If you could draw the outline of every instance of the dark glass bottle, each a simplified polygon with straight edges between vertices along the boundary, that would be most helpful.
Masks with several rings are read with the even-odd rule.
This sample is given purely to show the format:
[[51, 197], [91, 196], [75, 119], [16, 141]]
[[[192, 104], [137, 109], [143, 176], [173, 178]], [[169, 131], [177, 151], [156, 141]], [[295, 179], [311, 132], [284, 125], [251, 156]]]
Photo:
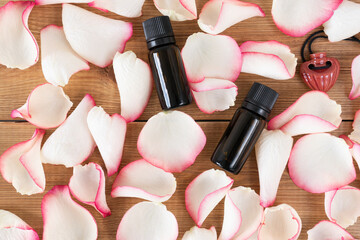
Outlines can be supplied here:
[[211, 161], [226, 170], [238, 175], [254, 147], [256, 142], [266, 125], [267, 119], [278, 97], [278, 93], [266, 86], [259, 83], [254, 83], [240, 108], [235, 113], [213, 154], [211, 158]]
[[167, 110], [190, 104], [192, 100], [191, 93], [185, 71], [183, 62], [180, 51], [176, 44], [174, 35], [169, 17], [165, 16], [161, 16], [146, 20], [143, 24], [144, 31], [148, 49], [149, 49], [149, 61], [161, 106], [163, 110]]

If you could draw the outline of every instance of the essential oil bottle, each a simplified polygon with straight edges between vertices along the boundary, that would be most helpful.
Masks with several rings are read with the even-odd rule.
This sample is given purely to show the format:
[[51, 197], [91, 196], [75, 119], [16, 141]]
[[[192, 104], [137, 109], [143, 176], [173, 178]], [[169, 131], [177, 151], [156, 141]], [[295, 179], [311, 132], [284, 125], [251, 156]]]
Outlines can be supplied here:
[[174, 35], [170, 20], [168, 16], [159, 16], [147, 20], [143, 23], [143, 27], [149, 51], [149, 61], [161, 106], [163, 110], [167, 110], [190, 104], [192, 100], [191, 92], [188, 83], [180, 50], [176, 44]]
[[266, 125], [270, 113], [278, 97], [278, 93], [272, 89], [262, 84], [255, 82], [252, 86], [241, 106], [235, 113], [211, 158], [211, 161], [226, 170], [238, 175], [254, 147], [256, 142]]

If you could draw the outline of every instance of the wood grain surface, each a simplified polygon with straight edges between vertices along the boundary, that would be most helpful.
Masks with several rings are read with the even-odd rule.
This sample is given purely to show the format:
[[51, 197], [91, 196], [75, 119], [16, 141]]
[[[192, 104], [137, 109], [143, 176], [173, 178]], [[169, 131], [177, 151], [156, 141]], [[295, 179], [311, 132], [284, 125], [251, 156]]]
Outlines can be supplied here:
[[[241, 73], [236, 83], [239, 88], [236, 106], [226, 111], [207, 115], [201, 112], [194, 103], [181, 109], [197, 120], [205, 132], [207, 137], [206, 147], [197, 159], [196, 163], [181, 174], [176, 174], [178, 186], [175, 195], [164, 204], [174, 213], [179, 223], [179, 240], [185, 232], [195, 225], [185, 209], [184, 198], [184, 191], [189, 182], [204, 170], [215, 167], [209, 159], [217, 143], [233, 114], [253, 82], [258, 81], [272, 87], [281, 94], [273, 112], [273, 116], [281, 112], [302, 94], [309, 90], [301, 80], [298, 71], [292, 80], [279, 81], [265, 78], [259, 76]], [[27, 122], [11, 120], [10, 115], [11, 110], [20, 107], [25, 101], [31, 90], [37, 85], [45, 82], [41, 68], [40, 60], [36, 65], [26, 70], [10, 69], [0, 65], [0, 153], [4, 152], [7, 148], [19, 142], [30, 138], [35, 128]], [[351, 60], [360, 53], [360, 44], [351, 42], [330, 43], [325, 40], [319, 40], [314, 43], [313, 51], [326, 51], [329, 56], [337, 57], [341, 65], [340, 75], [336, 84], [329, 93], [330, 97], [342, 105], [342, 116], [345, 121], [334, 134], [348, 134], [351, 130], [351, 124], [355, 111], [360, 108], [360, 99], [351, 101], [347, 98], [351, 88]], [[102, 69], [92, 65], [90, 70], [79, 72], [71, 78], [69, 83], [64, 89], [76, 106], [86, 93], [92, 94], [97, 104], [102, 106], [109, 114], [120, 113], [120, 105], [119, 96], [113, 72], [112, 66]], [[231, 36], [240, 44], [245, 41], [250, 40], [258, 41], [277, 40], [285, 44], [289, 45], [301, 64], [300, 53], [300, 47], [305, 37], [295, 38], [287, 36], [278, 30], [271, 19], [271, 9], [272, 1], [268, 0], [256, 1], [251, 0], [263, 8], [266, 15], [265, 19], [258, 17], [247, 20], [228, 29], [223, 34]], [[310, 194], [295, 186], [285, 170], [282, 178], [275, 205], [282, 203], [290, 204], [298, 211], [303, 223], [302, 232], [299, 239], [307, 239], [306, 231], [311, 228], [319, 221], [326, 219], [323, 203], [325, 194]], [[8, 210], [18, 215], [31, 225], [42, 236], [42, 219], [40, 206], [44, 193], [31, 196], [22, 196], [15, 191], [13, 187], [1, 178], [0, 183], [0, 209]], [[110, 192], [115, 176], [106, 179], [106, 190], [108, 203], [112, 211], [112, 215], [104, 219], [92, 207], [86, 206], [97, 220], [99, 231], [99, 239], [104, 240], [115, 239], [117, 227], [124, 213], [134, 204], [142, 200], [131, 198], [110, 198]], [[135, 19], [124, 18], [112, 13], [104, 13], [83, 4], [78, 5], [91, 11], [108, 17], [132, 22], [134, 29], [133, 36], [126, 46], [126, 50], [132, 50], [141, 58], [147, 62], [147, 51], [142, 29], [141, 22], [151, 17], [159, 15], [151, 0], [146, 0], [143, 10], [143, 16]], [[137, 137], [145, 121], [161, 110], [154, 90], [149, 104], [144, 113], [137, 122], [129, 124], [121, 167], [132, 161], [140, 158], [136, 147]], [[39, 33], [41, 29], [50, 24], [61, 25], [61, 4], [45, 6], [36, 6], [31, 13], [29, 21], [29, 27], [40, 45]], [[229, 175], [235, 180], [234, 187], [242, 185], [250, 187], [259, 192], [258, 174], [254, 155], [253, 153], [241, 173], [237, 176]], [[73, 171], [60, 166], [45, 165], [45, 170], [47, 182], [46, 192], [56, 185], [66, 185]], [[174, 30], [179, 47], [182, 48], [188, 36], [200, 30], [195, 20], [185, 22], [173, 22]], [[220, 234], [223, 214], [223, 200], [206, 220], [203, 226], [208, 227], [214, 225]], [[356, 238], [360, 238], [360, 223], [349, 228], [350, 233]], [[104, 166], [97, 148], [94, 153], [87, 161], [94, 161]], [[206, 0], [197, 0], [198, 13]], [[359, 178], [351, 185], [360, 188]], [[8, 1], [0, 0], [0, 7]], [[52, 130], [48, 130], [46, 136], [49, 136]]]

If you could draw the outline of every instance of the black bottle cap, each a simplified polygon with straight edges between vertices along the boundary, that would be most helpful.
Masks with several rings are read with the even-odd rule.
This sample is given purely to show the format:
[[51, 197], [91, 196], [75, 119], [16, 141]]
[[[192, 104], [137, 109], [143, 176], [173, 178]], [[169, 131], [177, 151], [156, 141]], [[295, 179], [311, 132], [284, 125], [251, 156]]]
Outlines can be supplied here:
[[157, 17], [151, 18], [147, 20], [142, 23], [144, 32], [148, 47], [150, 49], [154, 47], [162, 45], [171, 43], [175, 43], [175, 40], [173, 31], [170, 20], [168, 16], [159, 16]]

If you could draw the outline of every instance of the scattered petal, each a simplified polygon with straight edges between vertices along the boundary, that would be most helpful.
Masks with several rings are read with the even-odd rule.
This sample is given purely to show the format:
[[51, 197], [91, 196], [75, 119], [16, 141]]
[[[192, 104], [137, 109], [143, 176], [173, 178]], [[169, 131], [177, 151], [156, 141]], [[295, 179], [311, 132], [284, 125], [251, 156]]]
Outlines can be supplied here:
[[40, 148], [42, 139], [46, 131], [40, 129], [36, 129], [34, 134], [31, 139], [17, 144], [13, 146], [8, 149], [1, 155], [0, 160], [0, 171], [3, 177], [7, 182], [11, 183], [17, 191], [23, 195], [30, 195], [43, 192], [45, 188], [45, 176], [43, 167], [41, 161]]
[[233, 82], [237, 79], [240, 73], [242, 64], [242, 55], [239, 47], [236, 41], [231, 37], [223, 35], [216, 35], [216, 36], [199, 32], [200, 33], [195, 33], [188, 37], [182, 51], [181, 51], [188, 80], [193, 83], [201, 82], [207, 77], [222, 79], [226, 79]]
[[185, 194], [185, 200], [186, 208], [192, 218], [195, 222], [198, 227], [200, 227], [207, 217], [220, 201], [222, 200], [233, 184], [233, 179], [227, 176], [224, 171], [211, 169], [204, 172], [199, 175], [190, 183], [186, 189]]
[[37, 86], [37, 87], [31, 91], [25, 104], [21, 107], [17, 109], [12, 111], [11, 116], [13, 118], [23, 118], [32, 124], [40, 128], [45, 129], [53, 128], [57, 127], [62, 124], [65, 120], [68, 112], [71, 108], [73, 104], [65, 93], [61, 87], [58, 87], [48, 83]]
[[89, 6], [99, 9], [103, 11], [110, 11], [122, 16], [131, 18], [140, 17], [142, 14], [142, 8], [145, 1], [146, 0], [123, 0], [119, 1], [107, 0], [95, 0], [91, 2], [90, 1]]
[[297, 63], [297, 59], [288, 46], [273, 40], [273, 41], [260, 42], [250, 41], [244, 42], [240, 47], [242, 54], [243, 58], [243, 62], [241, 71], [247, 73], [255, 74], [269, 78], [280, 80], [286, 80], [294, 77]]
[[43, 219], [44, 223], [43, 240], [53, 240], [76, 239], [96, 240], [98, 235], [97, 230], [97, 225], [91, 213], [71, 199], [70, 192], [68, 186], [54, 186], [43, 198], [41, 206]]
[[273, 20], [279, 29], [284, 33], [290, 36], [297, 37], [304, 36], [305, 34], [318, 27], [328, 20], [333, 16], [334, 12], [339, 6], [342, 2], [342, 0], [320, 0], [316, 1], [310, 0], [295, 0], [291, 1], [283, 0], [273, 0], [272, 11]]
[[116, 52], [123, 52], [127, 41], [129, 40], [132, 35], [132, 24], [119, 20], [110, 19], [93, 13], [76, 6], [69, 4], [63, 4], [62, 21], [65, 35], [71, 46], [78, 54], [86, 60], [100, 67], [105, 67], [111, 64]]
[[121, 221], [118, 228], [117, 233], [116, 240], [176, 240], [178, 235], [178, 225], [177, 221], [175, 217], [171, 212], [167, 210], [166, 206], [160, 203], [146, 202], [140, 202], [132, 207], [126, 212]]
[[319, 133], [304, 136], [297, 141], [292, 150], [288, 164], [289, 174], [294, 183], [299, 187], [311, 193], [321, 193], [337, 189], [346, 185], [355, 180], [356, 174], [351, 154], [348, 146], [344, 140], [326, 133]]
[[293, 138], [289, 135], [285, 134], [280, 130], [271, 130], [269, 131], [264, 129], [257, 142], [255, 146], [257, 163], [259, 175], [260, 188], [260, 192], [261, 206], [268, 207], [273, 205], [275, 201], [278, 188], [279, 184], [285, 168], [289, 159], [290, 153], [292, 149], [293, 142]]
[[352, 80], [353, 84], [349, 97], [350, 100], [353, 100], [359, 97], [360, 95], [360, 55], [359, 55], [353, 59], [351, 68]]
[[168, 172], [181, 172], [193, 164], [200, 153], [203, 149], [206, 143], [206, 137], [200, 126], [188, 115], [179, 111], [167, 111], [165, 112], [161, 112], [150, 118], [144, 126], [140, 133], [137, 144], [138, 150], [141, 156], [147, 161], [153, 165], [162, 169]]
[[219, 240], [231, 239], [238, 240], [247, 239], [254, 234], [257, 230], [263, 218], [264, 210], [260, 203], [260, 197], [254, 190], [240, 186], [229, 191], [226, 196], [225, 201], [224, 217], [222, 230], [220, 235]]
[[317, 224], [311, 229], [307, 231], [308, 236], [308, 240], [327, 240], [332, 239], [351, 240], [355, 240], [347, 231], [335, 223], [328, 221], [325, 220], [321, 221]]
[[342, 120], [341, 117], [341, 105], [337, 104], [333, 99], [332, 101], [326, 93], [319, 91], [309, 91], [301, 96], [299, 99], [280, 114], [271, 119], [268, 125], [268, 129], [272, 130], [275, 129], [280, 129], [287, 134], [293, 136], [310, 133], [315, 133], [332, 131], [338, 128]]
[[10, 1], [5, 5], [0, 8], [0, 64], [4, 65], [9, 68], [13, 68], [26, 69], [37, 63], [39, 56], [39, 48], [36, 40], [28, 27], [28, 18], [35, 4], [34, 2], [28, 1]]
[[190, 229], [191, 230], [186, 231], [182, 239], [183, 240], [217, 240], [217, 234], [216, 230], [214, 226], [210, 227], [210, 229], [200, 228], [199, 228], [196, 226], [195, 226]]
[[131, 51], [128, 51], [122, 54], [118, 52], [115, 56], [113, 63], [114, 71], [118, 87], [120, 93], [121, 107], [121, 115], [129, 122], [133, 121], [140, 117], [148, 103], [152, 92], [152, 76], [150, 68], [148, 64], [140, 59], [136, 57], [135, 53]]
[[111, 193], [112, 197], [133, 197], [140, 198], [151, 201], [156, 202], [163, 202], [168, 200], [174, 193], [176, 189], [176, 180], [173, 174], [166, 172], [163, 170], [152, 165], [144, 160], [137, 160], [125, 166], [119, 173], [113, 185]]
[[39, 240], [38, 234], [25, 222], [20, 218], [14, 214], [8, 211], [4, 210], [0, 210], [0, 239], [8, 240]]
[[352, 124], [353, 130], [349, 136], [350, 139], [355, 142], [360, 143], [360, 110], [358, 110], [355, 114], [353, 123]]
[[35, 4], [38, 5], [44, 5], [55, 4], [72, 3], [88, 3], [92, 1], [93, 0], [35, 0]]
[[173, 21], [181, 21], [192, 20], [197, 18], [197, 11], [196, 4], [195, 0], [154, 0], [155, 7], [159, 10], [161, 14], [168, 16]]
[[125, 139], [127, 128], [126, 120], [122, 116], [118, 114], [113, 114], [110, 118], [110, 115], [105, 112], [102, 107], [93, 107], [89, 112], [87, 118], [87, 123], [90, 131], [92, 135], [106, 166], [107, 170], [108, 176], [110, 176], [114, 174], [118, 171], [122, 157]]
[[294, 240], [298, 239], [301, 231], [302, 225], [301, 220], [296, 210], [289, 205], [285, 204], [281, 204], [275, 207], [266, 208], [264, 214], [264, 219], [259, 229], [259, 233], [258, 238], [259, 240], [274, 239], [288, 239]]
[[218, 34], [222, 32], [228, 28], [242, 21], [252, 17], [259, 16], [264, 17], [265, 15], [262, 9], [256, 4], [234, 0], [209, 0], [203, 7], [199, 16], [198, 23], [199, 27], [205, 32], [212, 34]]
[[89, 95], [87, 94], [67, 119], [64, 123], [51, 134], [42, 147], [43, 163], [56, 164], [61, 164], [67, 167], [72, 167], [80, 164], [88, 158], [96, 146], [87, 123], [87, 117], [88, 113], [95, 105], [94, 99]]

